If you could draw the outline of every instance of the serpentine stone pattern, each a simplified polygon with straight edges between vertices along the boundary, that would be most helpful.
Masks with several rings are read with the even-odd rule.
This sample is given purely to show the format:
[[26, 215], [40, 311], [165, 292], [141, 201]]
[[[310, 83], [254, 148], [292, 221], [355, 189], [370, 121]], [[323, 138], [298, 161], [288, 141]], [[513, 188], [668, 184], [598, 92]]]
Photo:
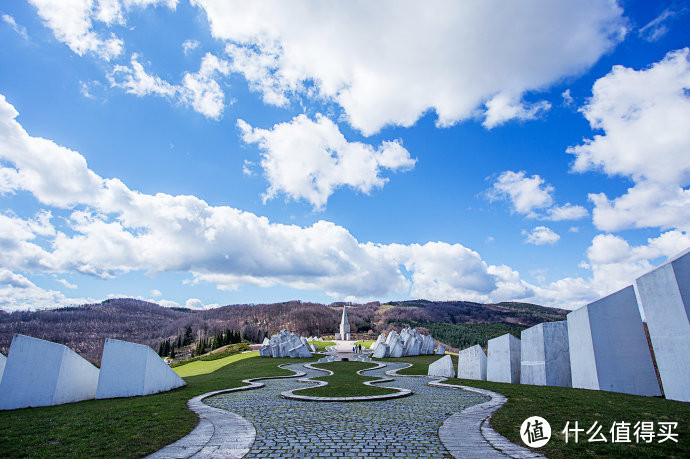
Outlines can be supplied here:
[[[203, 400], [207, 405], [228, 410], [243, 417], [253, 424], [256, 430], [255, 441], [245, 457], [250, 458], [294, 457], [345, 457], [349, 458], [374, 457], [405, 457], [442, 458], [451, 456], [438, 438], [439, 427], [449, 416], [470, 406], [487, 401], [491, 398], [475, 392], [456, 390], [445, 390], [428, 386], [426, 378], [399, 378], [390, 383], [381, 383], [382, 388], [391, 385], [412, 390], [415, 394], [405, 398], [376, 402], [331, 402], [326, 405], [316, 402], [290, 400], [280, 397], [281, 392], [301, 387], [306, 383], [292, 379], [266, 380], [263, 389], [222, 394]], [[387, 367], [368, 371], [367, 375], [383, 378], [385, 371], [408, 366], [403, 363], [387, 363]], [[301, 363], [283, 366], [294, 371], [306, 371], [307, 377], [320, 376], [324, 373], [302, 367]]]

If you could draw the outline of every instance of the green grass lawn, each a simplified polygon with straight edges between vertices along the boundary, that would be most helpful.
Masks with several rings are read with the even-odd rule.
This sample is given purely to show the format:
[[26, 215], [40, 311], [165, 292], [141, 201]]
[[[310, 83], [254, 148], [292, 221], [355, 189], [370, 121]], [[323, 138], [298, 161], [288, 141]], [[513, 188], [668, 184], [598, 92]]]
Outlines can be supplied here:
[[187, 386], [163, 393], [140, 397], [99, 400], [94, 400], [49, 407], [31, 408], [9, 411], [0, 411], [0, 457], [114, 457], [121, 458], [140, 457], [150, 454], [188, 434], [198, 423], [198, 416], [187, 408], [187, 401], [194, 396], [211, 391], [241, 386], [241, 380], [254, 377], [288, 375], [294, 373], [276, 367], [283, 363], [310, 362], [316, 359], [272, 359], [240, 354], [213, 361], [198, 361], [178, 368], [179, 374], [185, 374]]
[[365, 349], [369, 349], [370, 348], [372, 344], [376, 342], [376, 340], [360, 340], [356, 342], [355, 341], [355, 345], [362, 345]]
[[359, 396], [382, 395], [397, 392], [396, 390], [392, 389], [374, 386], [365, 386], [363, 382], [379, 379], [374, 377], [362, 376], [355, 372], [377, 366], [369, 363], [350, 361], [338, 361], [313, 365], [316, 367], [333, 371], [334, 375], [312, 378], [316, 380], [322, 380], [328, 382], [328, 385], [305, 390], [300, 390], [294, 394], [321, 397], [342, 397]]
[[[529, 417], [536, 415], [545, 418], [552, 426], [552, 438], [546, 446], [535, 450], [550, 458], [587, 457], [690, 457], [690, 403], [677, 402], [659, 398], [645, 397], [602, 391], [488, 382], [452, 378], [444, 383], [482, 388], [494, 391], [506, 396], [509, 400], [491, 418], [490, 424], [499, 433], [518, 445], [524, 446], [519, 433], [522, 422]], [[650, 421], [655, 423], [655, 430], [658, 430], [658, 422], [678, 422], [678, 444], [671, 441], [636, 444], [633, 434], [633, 427], [637, 421]], [[402, 371], [398, 374], [427, 374], [429, 364], [441, 356], [427, 355], [393, 359], [374, 359], [386, 361], [413, 363], [412, 367]], [[611, 443], [611, 428], [614, 422], [629, 422], [631, 443]], [[567, 421], [578, 421], [579, 427], [585, 429], [576, 445], [571, 434], [568, 445], [562, 432]], [[603, 427], [601, 432], [607, 437], [609, 443], [589, 443], [586, 432], [596, 420]], [[453, 363], [457, 369], [457, 355], [453, 355]]]
[[190, 376], [196, 376], [213, 372], [227, 365], [244, 359], [258, 357], [258, 351], [251, 352], [232, 355], [224, 358], [210, 361], [195, 361], [172, 369], [182, 378], [186, 378]]
[[[378, 361], [398, 363], [411, 363], [413, 366], [396, 372], [400, 375], [428, 375], [428, 365], [444, 357], [440, 355], [422, 355], [416, 356], [397, 358], [371, 359], [378, 362]], [[451, 356], [454, 365], [457, 369], [457, 355]]]
[[335, 345], [335, 342], [331, 341], [313, 341], [309, 343], [316, 345], [318, 351], [326, 351], [326, 347]]
[[[603, 391], [487, 382], [483, 381], [451, 379], [445, 383], [464, 385], [492, 390], [508, 397], [508, 401], [492, 416], [490, 424], [499, 433], [515, 443], [524, 446], [518, 430], [526, 418], [536, 415], [544, 418], [551, 424], [552, 436], [548, 444], [536, 450], [550, 458], [587, 457], [672, 457], [685, 458], [690, 457], [690, 404], [651, 397], [644, 397]], [[637, 421], [654, 421], [656, 431], [660, 421], [678, 422], [678, 444], [671, 441], [660, 443], [655, 441], [651, 444], [637, 443], [633, 434], [633, 427]], [[629, 421], [631, 443], [611, 443], [611, 428], [614, 422]], [[568, 445], [562, 432], [567, 421], [578, 421], [580, 427], [586, 430], [580, 433], [579, 443], [574, 443], [572, 433]], [[608, 443], [591, 443], [587, 441], [590, 436], [585, 433], [596, 422], [603, 427], [601, 431], [608, 439]]]

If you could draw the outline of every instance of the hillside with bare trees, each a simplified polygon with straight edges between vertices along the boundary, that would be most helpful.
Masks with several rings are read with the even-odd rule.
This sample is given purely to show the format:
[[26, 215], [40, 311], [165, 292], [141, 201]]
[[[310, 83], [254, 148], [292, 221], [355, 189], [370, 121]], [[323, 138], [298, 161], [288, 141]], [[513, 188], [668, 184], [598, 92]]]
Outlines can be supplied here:
[[[126, 298], [75, 307], [29, 312], [0, 313], [0, 351], [7, 355], [13, 334], [20, 333], [67, 345], [93, 362], [99, 362], [105, 337], [109, 337], [147, 344], [157, 349], [161, 341], [175, 338], [185, 332], [186, 327], [191, 327], [194, 339], [205, 338], [225, 330], [238, 330], [244, 339], [251, 342], [260, 342], [264, 337], [286, 328], [305, 336], [320, 335], [332, 335], [338, 327], [344, 303], [323, 304], [294, 301], [270, 304], [244, 305], [231, 305], [203, 311], [197, 311], [181, 308], [166, 308], [153, 303]], [[490, 336], [493, 330], [518, 330], [544, 321], [563, 320], [567, 311], [522, 303], [482, 304], [462, 301], [436, 302], [420, 300], [386, 303], [348, 304], [348, 315], [353, 333], [357, 335], [372, 335], [392, 329], [399, 329], [406, 324], [425, 327], [460, 343]], [[482, 326], [476, 324], [502, 324], [499, 328]], [[455, 342], [448, 342], [449, 346], [456, 347]]]

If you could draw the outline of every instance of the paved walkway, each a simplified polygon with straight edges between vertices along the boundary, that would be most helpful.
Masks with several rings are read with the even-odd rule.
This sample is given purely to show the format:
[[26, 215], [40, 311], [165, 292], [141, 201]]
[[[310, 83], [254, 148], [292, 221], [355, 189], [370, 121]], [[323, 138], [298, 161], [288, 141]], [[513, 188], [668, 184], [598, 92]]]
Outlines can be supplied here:
[[[204, 400], [208, 405], [229, 410], [245, 418], [256, 427], [256, 440], [245, 458], [279, 457], [404, 457], [441, 458], [450, 456], [437, 435], [440, 425], [452, 414], [472, 405], [486, 401], [490, 398], [474, 392], [440, 389], [427, 386], [427, 378], [411, 378], [397, 377], [395, 381], [381, 386], [392, 385], [412, 390], [415, 394], [405, 398], [375, 402], [337, 402], [323, 403], [291, 400], [280, 397], [281, 392], [305, 385], [290, 379], [265, 381], [265, 388], [254, 391], [223, 394]], [[370, 376], [384, 377], [384, 370], [406, 366], [398, 363], [389, 363], [388, 367], [368, 372]], [[285, 367], [296, 370], [304, 369], [301, 364], [292, 364]], [[319, 376], [319, 372], [307, 369], [307, 376]]]
[[[356, 458], [377, 457], [470, 458], [541, 457], [528, 450], [511, 443], [491, 429], [487, 422], [492, 412], [504, 403], [505, 398], [495, 393], [472, 388], [442, 388], [443, 383], [430, 383], [427, 377], [393, 376], [394, 380], [381, 386], [393, 386], [412, 390], [414, 394], [406, 398], [383, 401], [325, 403], [285, 399], [279, 394], [309, 384], [294, 378], [269, 379], [252, 385], [261, 389], [251, 390], [218, 391], [212, 397], [205, 394], [190, 401], [190, 408], [200, 414], [201, 423], [190, 435], [156, 453], [152, 457], [206, 458], [235, 457], [260, 458], [287, 457], [333, 457]], [[404, 363], [387, 363], [386, 367], [367, 371], [366, 375], [384, 378], [386, 374], [409, 365]], [[322, 376], [323, 373], [297, 363], [280, 366], [300, 373], [304, 377]], [[337, 356], [331, 355], [321, 361], [337, 360]], [[355, 355], [356, 360], [368, 359], [366, 355]]]

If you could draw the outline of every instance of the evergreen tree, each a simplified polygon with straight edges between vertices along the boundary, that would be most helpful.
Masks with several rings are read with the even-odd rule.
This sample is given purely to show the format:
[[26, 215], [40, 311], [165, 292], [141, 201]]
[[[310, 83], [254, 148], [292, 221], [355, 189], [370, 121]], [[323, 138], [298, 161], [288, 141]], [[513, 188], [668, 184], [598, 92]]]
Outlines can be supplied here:
[[183, 341], [183, 345], [188, 345], [192, 344], [193, 340], [192, 335], [192, 327], [190, 326], [186, 326], [185, 329]]

